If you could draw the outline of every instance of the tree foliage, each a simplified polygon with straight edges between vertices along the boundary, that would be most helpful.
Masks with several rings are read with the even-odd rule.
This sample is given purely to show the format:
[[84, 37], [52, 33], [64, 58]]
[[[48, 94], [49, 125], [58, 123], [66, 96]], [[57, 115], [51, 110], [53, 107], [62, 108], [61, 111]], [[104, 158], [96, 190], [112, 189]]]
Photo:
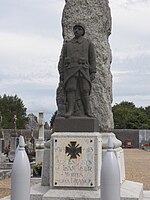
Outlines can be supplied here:
[[17, 120], [16, 121], [16, 126], [18, 129], [25, 128], [25, 124], [26, 124], [28, 118], [26, 116], [26, 109], [23, 102], [17, 95], [13, 96], [10, 96], [5, 94], [2, 96], [0, 96], [0, 111], [2, 118], [2, 122], [1, 124], [2, 128], [6, 129], [10, 129], [14, 128], [14, 116], [16, 115]]
[[122, 102], [118, 104], [115, 104], [112, 109], [114, 117], [114, 124], [116, 129], [149, 129], [150, 127], [150, 106], [146, 107], [147, 108], [139, 107], [139, 108], [134, 105], [134, 103], [125, 101]]

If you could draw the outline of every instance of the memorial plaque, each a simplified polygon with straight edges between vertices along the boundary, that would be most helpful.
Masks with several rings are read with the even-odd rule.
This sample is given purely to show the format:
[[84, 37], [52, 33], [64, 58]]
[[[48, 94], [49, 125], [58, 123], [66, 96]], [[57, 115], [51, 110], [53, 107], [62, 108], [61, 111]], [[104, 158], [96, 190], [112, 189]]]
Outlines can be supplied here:
[[64, 137], [60, 138], [56, 138], [53, 140], [54, 144], [53, 161], [54, 161], [53, 170], [53, 186], [63, 187], [95, 187], [95, 171], [96, 173], [95, 166], [94, 158], [95, 156], [95, 148], [94, 144], [95, 142], [95, 138], [93, 137]]

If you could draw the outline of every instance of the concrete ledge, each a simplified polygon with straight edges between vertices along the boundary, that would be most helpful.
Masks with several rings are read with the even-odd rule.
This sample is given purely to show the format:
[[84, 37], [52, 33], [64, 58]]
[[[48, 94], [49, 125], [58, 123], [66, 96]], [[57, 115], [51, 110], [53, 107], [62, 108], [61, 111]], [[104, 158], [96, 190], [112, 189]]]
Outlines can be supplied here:
[[[66, 200], [70, 199], [77, 200], [100, 200], [100, 190], [84, 189], [76, 189], [76, 190], [64, 188], [65, 189], [50, 189], [47, 187], [42, 186], [38, 185], [34, 191], [35, 197], [32, 192], [31, 198], [32, 197], [30, 200]], [[150, 199], [150, 192], [144, 192], [144, 198], [143, 195], [143, 185], [144, 184], [125, 180], [121, 186], [121, 200], [145, 200]], [[47, 190], [44, 194], [44, 189]], [[41, 196], [43, 193], [43, 197]], [[39, 198], [38, 196], [39, 194]]]
[[50, 190], [44, 195], [42, 200], [66, 200], [70, 199], [75, 200], [73, 199], [82, 200], [99, 200], [100, 195], [100, 191], [98, 189], [98, 191], [82, 190], [67, 190], [63, 189], [65, 190], [59, 189], [61, 190], [56, 189], [52, 189]]
[[143, 194], [144, 197], [143, 200], [150, 200], [150, 190], [148, 191], [144, 191]]
[[[32, 188], [33, 190], [31, 190], [31, 196], [30, 200], [42, 200], [41, 195], [39, 197], [37, 196], [38, 194], [34, 196], [32, 196], [32, 192], [34, 190], [33, 195], [35, 193], [37, 189], [38, 189], [38, 187], [39, 187], [43, 187], [38, 185], [38, 186], [37, 188], [37, 185], [36, 184], [35, 190]], [[150, 190], [146, 190], [148, 191], [144, 191], [143, 194], [142, 200], [150, 200]], [[127, 190], [128, 190], [128, 195], [132, 190], [133, 193], [133, 189], [130, 188], [127, 189], [126, 184], [129, 186], [131, 183], [131, 185], [136, 182], [128, 181], [126, 182], [124, 186], [126, 187], [121, 189], [123, 190]], [[137, 199], [136, 200], [140, 199], [137, 197], [138, 198], [134, 197], [122, 197], [121, 200], [125, 199], [126, 200], [130, 200], [135, 199], [133, 200]], [[50, 191], [46, 192], [44, 196], [45, 200], [47, 200], [45, 199], [49, 196], [49, 192], [52, 190], [48, 190]], [[8, 197], [5, 197], [1, 199], [0, 200], [10, 200], [10, 196], [6, 196]], [[136, 192], [138, 191], [135, 191], [136, 187], [135, 189], [134, 187], [134, 192]], [[123, 191], [120, 193], [125, 193], [123, 192], [127, 193], [124, 191]], [[89, 191], [88, 190], [86, 194], [89, 194], [87, 193], [91, 191]], [[53, 195], [54, 196], [56, 196], [56, 193]], [[75, 192], [76, 193], [77, 193], [76, 189]], [[140, 186], [139, 183], [138, 186]], [[100, 193], [96, 194], [99, 195], [99, 194]], [[130, 192], [130, 189], [132, 189], [131, 190]], [[64, 194], [64, 189], [63, 192]], [[85, 189], [84, 192], [85, 194]], [[56, 192], [56, 190], [54, 191]], [[56, 198], [58, 199], [58, 200], [60, 199]], [[72, 190], [71, 191], [72, 193]], [[55, 197], [54, 198], [56, 199]]]
[[42, 200], [43, 195], [49, 190], [49, 186], [41, 186], [41, 183], [37, 184], [32, 187], [31, 186], [30, 195], [30, 200]]
[[143, 200], [143, 184], [138, 182], [134, 182], [126, 180], [125, 180], [121, 186], [121, 200]]

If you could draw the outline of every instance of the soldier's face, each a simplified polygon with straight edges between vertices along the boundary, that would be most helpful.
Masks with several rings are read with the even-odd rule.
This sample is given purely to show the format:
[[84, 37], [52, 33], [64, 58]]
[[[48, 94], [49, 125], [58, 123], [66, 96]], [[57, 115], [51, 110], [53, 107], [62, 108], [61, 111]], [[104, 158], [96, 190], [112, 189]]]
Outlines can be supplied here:
[[79, 38], [80, 37], [84, 34], [84, 32], [83, 28], [79, 26], [75, 26], [73, 30], [75, 37]]

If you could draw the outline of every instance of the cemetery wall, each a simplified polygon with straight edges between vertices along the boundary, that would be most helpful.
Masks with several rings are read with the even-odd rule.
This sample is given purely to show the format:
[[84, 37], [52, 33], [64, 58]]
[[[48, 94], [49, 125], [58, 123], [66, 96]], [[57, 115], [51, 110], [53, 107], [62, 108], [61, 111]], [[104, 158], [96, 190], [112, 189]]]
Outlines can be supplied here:
[[[14, 133], [14, 129], [3, 129], [4, 138], [5, 144], [4, 143], [5, 147], [9, 145], [10, 140], [12, 132], [13, 133]], [[22, 135], [23, 137], [24, 135], [25, 141], [30, 139], [31, 137], [31, 130], [23, 129], [17, 129], [18, 136]], [[49, 130], [44, 130], [44, 138], [46, 142], [48, 139], [50, 139], [51, 135], [51, 131]], [[37, 139], [39, 134], [39, 130], [37, 129], [36, 131], [34, 128], [33, 132], [33, 136], [36, 140]]]
[[[147, 135], [148, 134], [147, 139], [148, 138], [150, 137], [150, 132], [149, 130], [145, 130], [131, 129], [114, 129], [113, 131], [118, 139], [122, 141], [123, 145], [127, 140], [132, 141], [133, 148], [139, 148], [141, 145], [141, 141], [143, 141], [143, 136], [145, 139], [145, 131]], [[14, 132], [14, 129], [4, 129], [3, 131], [4, 135], [5, 145], [6, 146], [8, 145], [10, 140], [11, 134], [12, 133]], [[23, 129], [19, 129], [21, 130], [17, 130], [18, 135], [23, 135], [25, 139], [29, 140], [31, 137], [31, 130]], [[51, 134], [51, 130], [46, 130], [45, 128], [44, 133], [44, 140], [46, 141], [50, 139], [52, 132]], [[37, 139], [39, 134], [38, 128], [33, 130], [33, 135], [35, 139]], [[148, 133], [146, 132], [148, 131]], [[141, 137], [142, 139], [140, 139]], [[147, 142], [149, 142], [148, 140]]]
[[131, 141], [131, 146], [134, 148], [139, 148], [139, 130], [137, 129], [114, 129], [113, 131], [118, 139], [122, 141], [123, 145], [121, 146], [125, 147], [123, 146], [128, 142], [126, 141]]

